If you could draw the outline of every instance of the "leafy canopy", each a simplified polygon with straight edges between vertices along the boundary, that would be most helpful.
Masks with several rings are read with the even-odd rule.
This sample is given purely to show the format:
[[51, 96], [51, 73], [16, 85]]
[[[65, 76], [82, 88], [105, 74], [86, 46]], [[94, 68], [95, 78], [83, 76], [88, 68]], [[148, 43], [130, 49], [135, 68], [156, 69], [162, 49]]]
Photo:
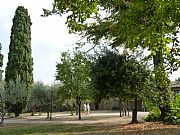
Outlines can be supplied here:
[[[88, 41], [96, 44], [101, 42], [102, 40], [107, 39], [111, 41], [111, 46], [124, 46], [125, 48], [136, 49], [139, 45], [143, 48], [148, 48], [152, 54], [147, 58], [152, 58], [160, 53], [161, 63], [165, 64], [167, 70], [172, 71], [176, 70], [179, 66], [179, 53], [180, 49], [178, 45], [179, 41], [178, 40], [177, 33], [179, 33], [180, 7], [180, 0], [132, 0], [100, 0], [102, 1], [96, 0], [77, 0], [73, 1], [69, 0], [54, 0], [53, 6], [53, 10], [51, 11], [44, 9], [44, 16], [55, 14], [67, 14], [67, 19], [66, 23], [68, 28], [69, 28], [69, 32], [78, 33], [83, 36], [87, 37]], [[168, 45], [171, 43], [173, 45]]]
[[63, 97], [67, 99], [71, 99], [72, 98], [77, 99], [77, 98], [82, 100], [87, 98], [90, 96], [89, 91], [90, 78], [89, 75], [89, 69], [88, 64], [89, 62], [83, 53], [78, 50], [74, 50], [72, 57], [71, 54], [68, 52], [62, 52], [61, 55], [61, 63], [57, 63], [56, 68], [57, 73], [56, 76], [56, 80], [59, 80], [62, 84], [62, 86], [60, 88], [60, 94], [64, 95]]

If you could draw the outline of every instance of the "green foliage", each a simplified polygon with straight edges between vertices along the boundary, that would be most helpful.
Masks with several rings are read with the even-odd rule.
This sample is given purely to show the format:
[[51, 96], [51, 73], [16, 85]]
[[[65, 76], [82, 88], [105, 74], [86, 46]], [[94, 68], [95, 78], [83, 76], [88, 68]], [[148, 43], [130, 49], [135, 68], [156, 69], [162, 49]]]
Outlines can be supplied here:
[[33, 60], [31, 54], [31, 30], [30, 28], [32, 23], [31, 22], [30, 17], [28, 14], [28, 10], [26, 9], [22, 6], [18, 6], [16, 10], [15, 15], [13, 19], [13, 25], [11, 29], [11, 33], [9, 49], [8, 60], [7, 66], [5, 72], [5, 80], [8, 84], [9, 81], [16, 81], [17, 77], [20, 77], [20, 81], [26, 84], [26, 89], [29, 90], [30, 90], [33, 82]]
[[49, 105], [51, 100], [50, 89], [49, 87], [40, 82], [38, 82], [33, 85], [31, 95], [28, 102], [28, 108], [32, 110], [33, 113], [37, 112], [36, 111], [36, 109], [40, 109], [41, 112], [42, 107], [44, 107], [45, 105], [45, 107]]
[[[178, 69], [180, 63], [178, 59], [180, 50], [178, 45], [179, 43], [177, 33], [179, 33], [179, 26], [180, 14], [179, 10], [180, 2], [179, 0], [165, 1], [161, 0], [145, 1], [138, 0], [132, 1], [122, 1], [116, 0], [112, 1], [108, 0], [100, 0], [102, 1], [95, 0], [91, 1], [81, 0], [72, 1], [66, 0], [55, 0], [53, 4], [53, 11], [44, 10], [44, 15], [46, 16], [54, 14], [67, 14], [67, 19], [66, 23], [69, 31], [74, 33], [78, 32], [87, 38], [89, 42], [97, 43], [101, 43], [102, 40], [107, 39], [112, 41], [111, 46], [125, 46], [126, 48], [135, 49], [139, 46], [143, 48], [148, 48], [151, 52], [148, 58], [156, 57], [157, 56], [159, 57], [157, 61], [162, 63], [166, 66], [166, 70], [173, 71]], [[168, 44], [172, 43], [171, 48]]]
[[148, 88], [146, 92], [145, 97], [149, 101], [152, 106], [154, 106], [158, 107], [161, 111], [161, 120], [164, 120], [165, 117], [170, 110], [170, 103], [173, 99], [173, 94], [171, 90], [170, 83], [170, 81], [167, 76], [168, 76], [163, 67], [157, 67], [152, 73], [150, 77], [150, 81], [148, 83]]
[[171, 109], [170, 114], [169, 112], [165, 119], [166, 122], [173, 124], [180, 124], [180, 95], [176, 95], [175, 100], [175, 102], [171, 104]]
[[0, 126], [4, 125], [3, 124], [3, 122], [5, 114], [5, 106], [4, 93], [4, 83], [1, 79], [0, 84]]
[[[87, 42], [96, 44], [100, 43], [106, 39], [111, 41], [110, 46], [114, 47], [118, 46], [122, 46], [131, 50], [135, 50], [139, 47], [150, 50], [150, 54], [145, 59], [151, 61], [153, 58], [154, 69], [156, 73], [154, 73], [154, 81], [153, 92], [149, 95], [153, 95], [157, 90], [157, 94], [153, 97], [153, 101], [161, 110], [161, 114], [164, 115], [163, 112], [167, 113], [169, 110], [169, 88], [168, 73], [172, 73], [172, 72], [177, 70], [180, 65], [180, 60], [179, 62], [180, 54], [179, 56], [180, 49], [178, 36], [180, 25], [179, 21], [180, 19], [180, 11], [179, 13], [180, 1], [178, 0], [168, 0], [170, 1], [158, 0], [149, 1], [135, 0], [133, 1], [129, 0], [125, 1], [113, 0], [100, 0], [102, 1], [95, 0], [91, 1], [81, 0], [72, 1], [66, 0], [55, 0], [53, 4], [53, 10], [49, 11], [45, 10], [45, 15], [51, 15], [55, 13], [60, 14], [67, 14], [67, 20], [66, 22], [70, 32], [74, 33], [78, 32], [82, 35], [87, 38]], [[81, 3], [80, 7], [76, 7]], [[138, 76], [137, 79], [141, 79]], [[154, 100], [158, 97], [158, 100]], [[160, 68], [158, 70], [155, 68]], [[137, 77], [134, 75], [135, 79]], [[157, 75], [160, 74], [160, 77]]]
[[57, 63], [56, 68], [57, 73], [56, 76], [56, 80], [59, 80], [62, 84], [62, 85], [59, 90], [60, 90], [59, 93], [61, 94], [65, 101], [69, 100], [71, 104], [71, 111], [73, 106], [73, 101], [75, 100], [79, 107], [79, 119], [81, 119], [80, 114], [80, 110], [82, 101], [90, 98], [91, 97], [90, 82], [90, 76], [89, 74], [90, 70], [89, 61], [85, 56], [80, 50], [76, 49], [73, 53], [73, 56], [71, 56], [69, 52], [65, 52], [61, 53], [61, 63]]
[[1, 51], [2, 47], [0, 42], [0, 116], [1, 122], [0, 120], [0, 125], [3, 125], [3, 121], [5, 113], [5, 103], [3, 97], [4, 99], [4, 83], [2, 79], [2, 76], [3, 70], [1, 69], [3, 65], [3, 54], [1, 54]]
[[177, 109], [174, 109], [169, 113], [168, 114], [165, 118], [165, 122], [167, 122], [171, 124], [178, 124], [179, 126], [180, 122], [180, 109], [179, 108], [175, 108]]
[[58, 84], [53, 84], [50, 89], [52, 92], [53, 90], [53, 106], [56, 111], [60, 111], [59, 110], [63, 111], [64, 104], [66, 96], [65, 98], [64, 95], [64, 94], [60, 93], [64, 91], [60, 89], [62, 88], [62, 87], [60, 83], [56, 83]]
[[158, 107], [153, 107], [150, 113], [144, 120], [148, 122], [153, 121], [155, 121], [159, 120], [160, 116], [160, 111]]
[[2, 46], [0, 42], [0, 78], [2, 81], [2, 76], [3, 70], [1, 69], [3, 65], [3, 57], [4, 57], [2, 53], [1, 54]]
[[107, 48], [103, 48], [105, 49], [100, 51], [102, 52], [97, 53], [93, 61], [92, 66], [91, 76], [92, 84], [95, 90], [94, 94], [97, 101], [98, 103], [102, 98], [106, 98], [113, 97], [117, 98], [120, 100], [125, 99], [130, 96], [128, 95], [130, 94], [128, 81], [131, 77], [127, 75], [131, 75], [127, 72], [135, 72], [133, 71], [128, 71], [128, 66], [127, 66], [130, 61], [128, 60], [124, 54], [117, 54], [120, 53], [116, 50], [108, 50]]
[[148, 66], [144, 64], [139, 61], [137, 61], [134, 57], [134, 56], [127, 59], [126, 64], [126, 68], [125, 73], [127, 86], [128, 86], [129, 93], [133, 98], [136, 95], [141, 98], [143, 97], [145, 93], [144, 93], [147, 87], [147, 83], [149, 79], [150, 72], [147, 67]]
[[8, 82], [6, 82], [4, 94], [4, 97], [6, 102], [9, 106], [7, 107], [10, 107], [12, 112], [16, 113], [15, 114], [15, 116], [19, 116], [19, 115], [23, 110], [24, 109], [25, 109], [28, 98], [30, 93], [26, 88], [26, 84], [21, 81], [20, 77], [19, 77], [14, 81], [12, 81], [12, 80]]

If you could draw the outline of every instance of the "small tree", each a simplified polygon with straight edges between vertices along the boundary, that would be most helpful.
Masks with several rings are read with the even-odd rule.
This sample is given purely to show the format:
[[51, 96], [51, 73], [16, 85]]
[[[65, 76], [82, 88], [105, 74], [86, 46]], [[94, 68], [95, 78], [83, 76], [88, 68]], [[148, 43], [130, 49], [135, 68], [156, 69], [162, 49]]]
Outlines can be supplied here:
[[1, 69], [3, 65], [3, 54], [2, 56], [1, 51], [2, 47], [0, 42], [0, 118], [1, 116], [0, 126], [4, 125], [3, 124], [5, 112], [5, 103], [3, 97], [4, 99], [4, 83], [2, 79], [2, 74], [3, 70]]
[[42, 108], [45, 107], [46, 107], [47, 112], [47, 116], [49, 119], [49, 114], [50, 98], [49, 87], [40, 82], [38, 82], [34, 84], [32, 88], [32, 92], [28, 102], [28, 106], [30, 110], [31, 109], [32, 111], [32, 115], [31, 113], [32, 117], [38, 108], [39, 110], [39, 115], [41, 115]]
[[89, 86], [90, 82], [89, 71], [90, 71], [88, 65], [89, 62], [82, 52], [78, 51], [80, 50], [76, 50], [73, 52], [73, 56], [71, 59], [70, 54], [66, 53], [62, 53], [62, 60], [61, 58], [62, 63], [59, 63], [55, 66], [57, 67], [57, 71], [56, 80], [58, 80], [62, 82], [62, 89], [61, 94], [65, 95], [70, 99], [75, 99], [79, 109], [79, 119], [81, 119], [81, 106], [82, 100], [87, 99], [90, 95]]
[[125, 71], [127, 87], [127, 93], [129, 93], [130, 98], [133, 98], [134, 100], [134, 107], [132, 113], [132, 122], [130, 123], [137, 123], [137, 103], [138, 99], [142, 100], [143, 98], [143, 94], [146, 89], [147, 82], [150, 74], [149, 69], [148, 71], [146, 65], [143, 64], [139, 62], [136, 59], [132, 58], [131, 58], [126, 61], [126, 67]]
[[56, 80], [57, 80], [61, 81], [62, 85], [62, 86], [59, 87], [59, 95], [64, 95], [62, 96], [64, 101], [67, 100], [71, 101], [70, 102], [71, 115], [73, 115], [73, 79], [72, 64], [72, 60], [71, 55], [69, 51], [65, 52], [62, 52], [61, 55], [61, 63], [57, 63], [56, 68]]
[[126, 59], [124, 55], [120, 55], [117, 51], [111, 51], [106, 48], [100, 54], [96, 54], [98, 55], [93, 62], [91, 71], [91, 75], [92, 85], [94, 86], [95, 92], [95, 97], [97, 97], [98, 103], [101, 99], [106, 98], [113, 97], [117, 98], [119, 103], [120, 117], [122, 116], [121, 114], [122, 106], [121, 108], [122, 100], [126, 98], [126, 90], [125, 92], [126, 87], [125, 76], [126, 78], [125, 71], [125, 61]]
[[5, 111], [5, 107], [4, 94], [4, 83], [1, 79], [0, 84], [0, 117], [1, 121], [0, 122], [0, 126], [2, 126], [4, 121]]
[[73, 77], [74, 75], [73, 79], [74, 83], [73, 87], [74, 91], [73, 90], [73, 95], [76, 100], [77, 105], [78, 103], [79, 113], [79, 119], [81, 119], [81, 114], [80, 109], [81, 111], [81, 106], [82, 100], [86, 99], [91, 96], [89, 87], [90, 83], [90, 78], [89, 74], [90, 70], [88, 66], [89, 66], [88, 64], [89, 62], [85, 56], [81, 52], [77, 50], [74, 54], [74, 58], [72, 64], [73, 62]]
[[8, 103], [11, 108], [10, 111], [14, 112], [15, 116], [15, 117], [19, 116], [20, 112], [21, 114], [24, 108], [25, 109], [27, 101], [29, 95], [29, 91], [26, 88], [26, 84], [21, 82], [21, 80], [19, 76], [16, 80], [17, 81], [10, 81], [7, 83], [6, 81], [5, 92], [5, 99], [6, 103]]
[[60, 90], [62, 86], [60, 83], [55, 83], [57, 84], [53, 84], [50, 89], [52, 92], [53, 90], [53, 109], [54, 107], [56, 111], [57, 110], [63, 111], [63, 104], [65, 100], [65, 96], [64, 98], [62, 93], [61, 95], [61, 90]]

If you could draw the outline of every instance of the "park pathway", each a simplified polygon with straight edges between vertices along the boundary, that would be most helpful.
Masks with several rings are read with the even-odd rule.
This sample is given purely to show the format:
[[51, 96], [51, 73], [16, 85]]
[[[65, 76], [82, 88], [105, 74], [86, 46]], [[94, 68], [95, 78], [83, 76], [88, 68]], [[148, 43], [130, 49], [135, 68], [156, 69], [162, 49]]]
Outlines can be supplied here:
[[[51, 121], [48, 119], [46, 119], [46, 113], [42, 113], [42, 115], [40, 116], [30, 116], [30, 114], [23, 114], [19, 116], [21, 117], [16, 118], [14, 117], [5, 119], [4, 123], [9, 124], [16, 124], [14, 123], [21, 124], [51, 124], [49, 123], [54, 124], [104, 124], [109, 125], [122, 124], [126, 124], [131, 122], [131, 114], [130, 112], [130, 116], [127, 116], [119, 117], [119, 112], [115, 111], [93, 111], [89, 114], [86, 114], [82, 113], [82, 120], [78, 120], [78, 116], [76, 115], [71, 116], [69, 112], [67, 112], [53, 113], [53, 116]], [[148, 112], [138, 112], [138, 120], [141, 121], [142, 121], [145, 116], [147, 116]]]

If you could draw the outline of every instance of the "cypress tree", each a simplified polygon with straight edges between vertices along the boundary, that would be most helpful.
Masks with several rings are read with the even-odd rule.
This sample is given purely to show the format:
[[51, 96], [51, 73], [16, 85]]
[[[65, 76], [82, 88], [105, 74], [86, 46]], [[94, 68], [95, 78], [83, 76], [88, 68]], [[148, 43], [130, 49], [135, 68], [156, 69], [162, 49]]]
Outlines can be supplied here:
[[[15, 12], [15, 15], [13, 19], [13, 25], [11, 29], [10, 43], [9, 47], [8, 60], [7, 66], [5, 72], [5, 80], [7, 84], [11, 81], [15, 81], [14, 82], [18, 79], [16, 78], [20, 78], [21, 83], [25, 83], [27, 92], [29, 92], [31, 88], [33, 81], [33, 60], [31, 54], [31, 25], [32, 25], [30, 17], [28, 14], [28, 10], [26, 9], [22, 6], [18, 6]], [[19, 113], [22, 111], [23, 107], [19, 108], [20, 107], [16, 108], [12, 107], [13, 108], [15, 108], [11, 111], [14, 112], [16, 116], [19, 116]], [[27, 102], [27, 98], [26, 97], [25, 102]], [[25, 107], [25, 103], [23, 103], [24, 105]], [[16, 110], [17, 112], [14, 111]]]

